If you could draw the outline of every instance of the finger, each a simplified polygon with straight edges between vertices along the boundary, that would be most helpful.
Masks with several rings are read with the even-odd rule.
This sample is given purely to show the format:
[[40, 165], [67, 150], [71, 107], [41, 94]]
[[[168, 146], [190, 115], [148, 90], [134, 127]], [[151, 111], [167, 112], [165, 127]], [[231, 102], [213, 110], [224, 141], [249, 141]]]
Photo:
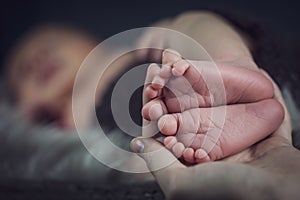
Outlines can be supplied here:
[[144, 159], [149, 169], [156, 179], [158, 183], [161, 187], [164, 192], [169, 187], [170, 179], [172, 179], [173, 173], [181, 169], [186, 168], [179, 160], [159, 142], [152, 138], [144, 138], [140, 137], [132, 140], [131, 143], [131, 147], [134, 152], [138, 153], [139, 156]]
[[286, 106], [284, 99], [280, 90], [278, 86], [268, 74], [262, 69], [260, 69], [261, 73], [265, 75], [273, 84], [274, 88], [274, 98], [280, 102], [283, 107], [284, 111], [284, 118], [283, 122], [279, 128], [274, 133], [274, 135], [279, 135], [285, 138], [291, 143], [292, 141], [292, 135], [291, 137], [292, 128], [290, 115]]

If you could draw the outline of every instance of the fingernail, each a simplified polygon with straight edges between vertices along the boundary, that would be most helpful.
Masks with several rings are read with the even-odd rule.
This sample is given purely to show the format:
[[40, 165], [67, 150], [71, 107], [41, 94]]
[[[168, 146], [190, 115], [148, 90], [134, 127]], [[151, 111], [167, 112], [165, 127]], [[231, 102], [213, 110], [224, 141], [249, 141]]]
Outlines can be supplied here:
[[137, 153], [142, 153], [144, 149], [144, 143], [140, 140], [136, 140], [135, 142], [134, 140], [133, 147], [133, 151]]

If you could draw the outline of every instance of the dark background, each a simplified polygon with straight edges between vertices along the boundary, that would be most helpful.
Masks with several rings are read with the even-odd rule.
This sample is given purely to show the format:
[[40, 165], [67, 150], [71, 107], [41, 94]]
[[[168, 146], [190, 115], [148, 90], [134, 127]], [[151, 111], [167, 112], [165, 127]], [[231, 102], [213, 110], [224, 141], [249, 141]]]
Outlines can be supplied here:
[[45, 1], [37, 0], [7, 0], [1, 1], [0, 16], [0, 60], [2, 65], [3, 59], [14, 42], [20, 35], [33, 26], [47, 22], [58, 22], [76, 26], [87, 30], [100, 37], [105, 38], [124, 30], [148, 25], [162, 18], [174, 16], [186, 10], [197, 9], [211, 9], [224, 10], [227, 12], [233, 13], [250, 18], [256, 19], [264, 26], [273, 30], [283, 38], [287, 38], [294, 44], [299, 42], [297, 37], [300, 33], [299, 19], [300, 15], [299, 6], [297, 1], [268, 1], [252, 0], [246, 1], [230, 0], [226, 1], [208, 0], [203, 0], [181, 1], [177, 0], [155, 1], [142, 0], [138, 1], [118, 1], [114, 0], [110, 1], [82, 0], [65, 1], [59, 0], [49, 0]]

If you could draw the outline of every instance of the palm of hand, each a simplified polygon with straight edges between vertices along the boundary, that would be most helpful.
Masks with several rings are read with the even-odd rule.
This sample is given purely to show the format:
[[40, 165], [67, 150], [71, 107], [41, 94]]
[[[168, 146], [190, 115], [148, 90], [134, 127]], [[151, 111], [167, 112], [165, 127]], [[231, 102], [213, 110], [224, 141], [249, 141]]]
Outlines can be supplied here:
[[[217, 189], [211, 193], [205, 187], [197, 188], [200, 192], [194, 195], [196, 199], [200, 196], [196, 196], [201, 193], [201, 197], [205, 199], [205, 196], [217, 198], [223, 198], [227, 196], [241, 198], [245, 199], [245, 193], [250, 192], [249, 199], [262, 198], [262, 195], [270, 195], [266, 198], [272, 198], [272, 195], [283, 198], [289, 195], [291, 199], [297, 199], [298, 190], [300, 185], [298, 180], [300, 176], [298, 170], [300, 163], [294, 161], [300, 159], [299, 153], [291, 144], [291, 123], [289, 114], [285, 108], [285, 118], [279, 129], [266, 139], [239, 153], [226, 158], [221, 161], [188, 167], [177, 165], [177, 169], [172, 167], [169, 173], [175, 175], [172, 181], [180, 180], [174, 190], [174, 186], [165, 188], [172, 199], [175, 195], [179, 199], [181, 195], [185, 195], [189, 189], [192, 191], [196, 188], [187, 188], [188, 182], [195, 180], [198, 186], [212, 185], [216, 186], [220, 185], [223, 190]], [[284, 101], [278, 88], [275, 84], [275, 98], [284, 105]], [[268, 189], [272, 194], [264, 194]], [[248, 184], [245, 188], [244, 184], [246, 179]], [[186, 170], [178, 170], [178, 168], [186, 168]]]
[[[300, 163], [293, 163], [296, 159], [300, 160], [299, 152], [292, 147], [291, 142], [291, 122], [289, 114], [285, 106], [285, 117], [283, 122], [277, 131], [264, 140], [237, 154], [226, 158], [221, 161], [202, 164], [188, 167], [178, 162], [167, 168], [154, 173], [165, 194], [170, 198], [176, 197], [180, 199], [181, 195], [194, 194], [196, 198], [200, 197], [205, 198], [205, 194], [209, 197], [223, 198], [229, 195], [231, 197], [235, 195], [239, 198], [244, 197], [248, 190], [250, 199], [261, 198], [265, 190], [269, 190], [278, 195], [296, 194], [298, 193], [299, 183], [295, 182], [300, 176], [297, 169], [300, 167]], [[284, 105], [284, 101], [281, 95], [279, 88], [274, 83], [275, 93], [275, 98]], [[257, 69], [255, 64], [247, 68]], [[211, 191], [211, 186], [215, 187], [217, 191]], [[247, 187], [243, 186], [247, 179]], [[297, 166], [291, 169], [291, 165]], [[286, 187], [281, 187], [283, 183]], [[196, 195], [195, 190], [199, 191]], [[194, 182], [191, 188], [191, 182]], [[231, 191], [230, 195], [227, 191]]]

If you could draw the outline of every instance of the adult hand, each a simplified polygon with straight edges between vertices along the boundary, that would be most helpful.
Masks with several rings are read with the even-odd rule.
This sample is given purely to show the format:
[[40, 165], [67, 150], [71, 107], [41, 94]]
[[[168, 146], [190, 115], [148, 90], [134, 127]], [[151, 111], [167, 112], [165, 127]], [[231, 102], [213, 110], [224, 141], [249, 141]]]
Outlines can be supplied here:
[[[184, 198], [195, 199], [218, 199], [216, 198], [228, 199], [298, 199], [300, 186], [300, 152], [291, 145], [291, 125], [289, 115], [285, 106], [285, 118], [279, 129], [263, 141], [240, 153], [217, 162], [206, 163], [193, 166], [186, 166], [176, 159], [162, 144], [151, 138], [137, 138], [133, 140], [131, 145], [133, 150], [138, 153], [154, 152], [160, 149], [160, 154], [139, 154], [146, 162], [148, 167], [152, 172], [165, 195], [169, 199], [180, 199]], [[281, 95], [279, 88], [274, 83], [275, 89], [275, 98], [284, 105], [284, 101]], [[157, 166], [164, 160], [175, 160], [172, 164], [163, 168], [157, 170]]]

